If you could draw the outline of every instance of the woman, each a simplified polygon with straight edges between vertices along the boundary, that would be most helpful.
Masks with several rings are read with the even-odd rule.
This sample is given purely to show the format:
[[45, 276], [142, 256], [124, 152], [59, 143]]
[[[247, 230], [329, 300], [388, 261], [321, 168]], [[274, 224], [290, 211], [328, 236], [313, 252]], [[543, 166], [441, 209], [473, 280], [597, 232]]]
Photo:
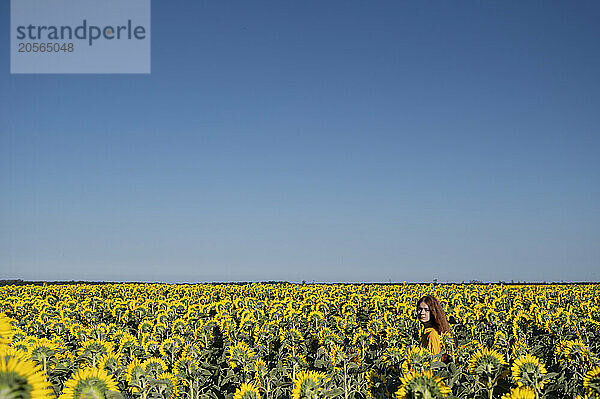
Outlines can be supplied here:
[[[417, 316], [419, 320], [424, 326], [420, 341], [420, 346], [430, 351], [436, 356], [442, 353], [442, 347], [441, 334], [446, 332], [451, 334], [449, 325], [445, 313], [437, 299], [431, 295], [426, 295], [417, 301]], [[448, 361], [448, 356], [443, 353], [442, 361]]]

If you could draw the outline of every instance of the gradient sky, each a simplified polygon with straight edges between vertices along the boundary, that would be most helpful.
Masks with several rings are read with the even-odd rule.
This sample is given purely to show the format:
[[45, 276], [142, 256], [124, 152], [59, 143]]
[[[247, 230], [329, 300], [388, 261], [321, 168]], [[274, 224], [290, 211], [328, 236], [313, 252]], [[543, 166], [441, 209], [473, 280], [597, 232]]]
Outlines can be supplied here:
[[600, 281], [600, 3], [596, 1], [330, 1], [152, 1], [152, 73], [148, 75], [10, 75], [9, 1], [0, 1], [0, 233], [0, 278], [47, 280], [160, 281], [169, 282], [301, 280], [331, 282], [446, 281]]

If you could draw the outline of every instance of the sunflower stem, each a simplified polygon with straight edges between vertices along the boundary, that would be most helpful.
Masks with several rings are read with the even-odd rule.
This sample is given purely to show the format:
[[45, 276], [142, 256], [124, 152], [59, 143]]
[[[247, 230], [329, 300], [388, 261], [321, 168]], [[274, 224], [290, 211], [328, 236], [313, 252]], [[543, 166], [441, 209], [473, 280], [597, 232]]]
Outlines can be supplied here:
[[293, 343], [291, 348], [292, 350], [292, 357], [293, 361], [292, 366], [292, 380], [295, 380], [296, 376], [296, 368], [295, 351], [295, 347]]
[[347, 380], [347, 364], [345, 359], [343, 363], [344, 369], [344, 398], [347, 399], [348, 399]]

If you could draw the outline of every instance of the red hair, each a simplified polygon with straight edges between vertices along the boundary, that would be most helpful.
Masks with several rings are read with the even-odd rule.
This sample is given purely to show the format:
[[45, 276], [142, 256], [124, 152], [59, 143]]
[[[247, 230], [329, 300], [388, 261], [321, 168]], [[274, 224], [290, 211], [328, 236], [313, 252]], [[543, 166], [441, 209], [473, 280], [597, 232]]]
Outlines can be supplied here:
[[430, 322], [432, 327], [439, 333], [447, 332], [451, 334], [450, 328], [447, 319], [446, 315], [438, 300], [434, 296], [430, 295], [426, 295], [417, 301], [417, 308], [423, 302], [429, 306], [430, 312]]

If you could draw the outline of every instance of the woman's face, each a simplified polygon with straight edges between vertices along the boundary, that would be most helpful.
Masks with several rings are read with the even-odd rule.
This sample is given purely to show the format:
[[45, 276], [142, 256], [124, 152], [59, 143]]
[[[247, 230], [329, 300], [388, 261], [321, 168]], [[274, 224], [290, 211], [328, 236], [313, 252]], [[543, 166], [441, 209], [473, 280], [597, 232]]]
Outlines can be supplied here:
[[419, 321], [425, 324], [426, 323], [430, 321], [430, 315], [431, 311], [428, 305], [423, 301], [417, 305], [417, 314]]

